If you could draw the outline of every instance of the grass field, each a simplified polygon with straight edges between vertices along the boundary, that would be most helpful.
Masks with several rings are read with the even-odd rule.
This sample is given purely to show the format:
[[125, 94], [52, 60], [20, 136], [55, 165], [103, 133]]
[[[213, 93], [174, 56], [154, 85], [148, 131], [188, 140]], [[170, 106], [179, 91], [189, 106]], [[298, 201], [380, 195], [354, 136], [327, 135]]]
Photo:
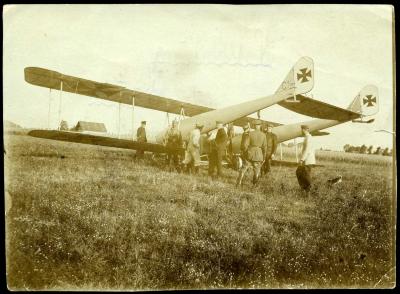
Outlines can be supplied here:
[[[226, 169], [224, 180], [209, 182], [204, 169], [199, 176], [181, 175], [165, 171], [160, 162], [149, 160], [140, 163], [133, 160], [134, 151], [42, 140], [25, 136], [10, 135], [5, 138], [6, 218], [7, 280], [10, 289], [71, 289], [113, 289], [264, 288], [326, 288], [343, 287], [384, 288], [393, 287], [395, 281], [394, 234], [395, 213], [392, 186], [392, 158], [380, 156], [356, 156], [352, 154], [323, 152], [317, 153], [317, 160], [325, 166], [313, 169], [315, 187], [310, 198], [300, 196], [294, 167], [272, 166], [272, 174], [262, 180], [260, 187], [251, 189], [249, 173], [244, 190], [235, 189], [234, 184], [237, 172]], [[325, 184], [326, 180], [341, 174], [344, 181], [331, 189]]]

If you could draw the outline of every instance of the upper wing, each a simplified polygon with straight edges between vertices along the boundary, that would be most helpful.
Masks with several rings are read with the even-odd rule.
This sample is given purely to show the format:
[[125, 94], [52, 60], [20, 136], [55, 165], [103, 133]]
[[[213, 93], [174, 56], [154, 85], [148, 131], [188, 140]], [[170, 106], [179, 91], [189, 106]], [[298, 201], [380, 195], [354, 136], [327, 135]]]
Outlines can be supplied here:
[[102, 83], [62, 74], [58, 72], [36, 67], [28, 67], [24, 69], [26, 82], [39, 86], [53, 89], [60, 90], [72, 93], [84, 95], [126, 104], [132, 105], [134, 96], [134, 102], [135, 106], [157, 110], [170, 113], [180, 114], [183, 107], [186, 116], [193, 116], [214, 109], [197, 105], [189, 103], [132, 90], [119, 86], [106, 83]]
[[355, 112], [332, 105], [316, 100], [310, 98], [300, 94], [296, 95], [296, 99], [300, 102], [287, 101], [287, 100], [277, 103], [281, 106], [295, 112], [312, 117], [324, 119], [330, 119], [334, 120], [345, 121], [355, 119], [360, 117], [360, 114]]
[[[132, 90], [119, 86], [106, 83], [101, 83], [89, 80], [62, 74], [58, 72], [36, 67], [28, 67], [24, 69], [25, 75], [25, 80], [29, 83], [35, 85], [52, 89], [60, 90], [72, 93], [79, 94], [131, 105], [133, 101], [132, 97], [134, 97], [135, 106], [152, 109], [175, 114], [180, 114], [183, 107], [184, 114], [189, 117], [213, 110], [213, 108], [197, 105], [159, 96], [149, 94]], [[238, 126], [242, 126], [249, 122], [252, 123], [254, 118], [248, 117], [244, 117], [234, 121], [234, 125]], [[270, 123], [277, 126], [281, 124], [264, 121], [264, 123]]]
[[171, 150], [164, 146], [165, 145], [150, 143], [144, 143], [130, 140], [120, 139], [80, 133], [68, 131], [48, 130], [33, 130], [28, 133], [28, 135], [35, 137], [56, 140], [79, 143], [86, 144], [97, 145], [127, 149], [140, 150], [148, 151], [157, 153], [176, 152], [180, 152], [184, 149], [178, 150]]

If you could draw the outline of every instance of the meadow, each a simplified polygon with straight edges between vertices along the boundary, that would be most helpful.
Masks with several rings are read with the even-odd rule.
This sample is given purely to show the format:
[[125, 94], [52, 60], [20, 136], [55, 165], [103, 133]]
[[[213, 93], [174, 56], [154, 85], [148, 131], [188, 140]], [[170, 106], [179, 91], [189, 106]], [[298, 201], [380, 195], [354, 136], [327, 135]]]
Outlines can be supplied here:
[[[306, 198], [300, 193], [295, 174], [295, 167], [273, 165], [272, 173], [262, 179], [259, 187], [251, 188], [249, 172], [243, 189], [236, 189], [234, 185], [237, 171], [226, 169], [224, 179], [215, 181], [207, 180], [205, 168], [197, 176], [167, 172], [160, 159], [149, 158], [139, 162], [133, 159], [134, 151], [45, 140], [19, 135], [5, 136], [4, 155], [5, 167], [7, 283], [11, 290], [119, 290], [239, 288], [390, 288], [395, 286], [395, 197], [393, 193], [393, 159], [381, 156], [363, 156], [323, 151], [317, 153], [317, 161], [324, 166], [313, 169], [314, 186], [311, 197]], [[343, 181], [331, 188], [325, 183], [328, 179], [342, 174]]]

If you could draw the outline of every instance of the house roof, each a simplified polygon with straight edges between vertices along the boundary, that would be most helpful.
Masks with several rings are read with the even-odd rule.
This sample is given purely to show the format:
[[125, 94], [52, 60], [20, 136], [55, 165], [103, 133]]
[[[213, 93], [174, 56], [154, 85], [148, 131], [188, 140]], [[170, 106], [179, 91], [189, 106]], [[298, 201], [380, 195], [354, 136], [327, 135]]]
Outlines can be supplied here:
[[104, 124], [105, 123], [90, 122], [82, 121], [78, 121], [78, 122], [75, 128], [76, 130], [85, 131], [105, 132], [107, 132], [107, 130]]

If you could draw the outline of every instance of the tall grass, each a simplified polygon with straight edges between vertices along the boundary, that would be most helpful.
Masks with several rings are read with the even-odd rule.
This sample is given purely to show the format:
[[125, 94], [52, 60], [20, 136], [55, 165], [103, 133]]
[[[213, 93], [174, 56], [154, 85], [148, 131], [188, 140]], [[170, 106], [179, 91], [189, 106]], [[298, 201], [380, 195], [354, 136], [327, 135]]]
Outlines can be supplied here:
[[[348, 164], [366, 166], [370, 165], [373, 166], [381, 166], [389, 168], [392, 166], [393, 158], [392, 156], [387, 156], [368, 154], [349, 153], [337, 151], [316, 150], [316, 159], [319, 163], [328, 164], [339, 164], [343, 163]], [[291, 147], [285, 147], [282, 149], [283, 159], [295, 161], [296, 159], [296, 153], [295, 148]], [[276, 158], [280, 159], [280, 150], [279, 147], [276, 153]], [[300, 157], [301, 152], [301, 148], [298, 148], [298, 157]]]
[[[389, 166], [377, 164], [372, 175], [370, 163], [354, 165], [343, 161], [312, 170], [315, 183], [312, 197], [304, 199], [299, 192], [293, 167], [273, 167], [272, 173], [256, 189], [250, 186], [251, 174], [247, 175], [245, 188], [239, 190], [234, 188], [236, 171], [225, 170], [225, 178], [220, 181], [207, 181], [205, 169], [199, 176], [182, 175], [166, 172], [159, 162], [148, 159], [143, 162], [135, 162], [131, 151], [43, 140], [21, 136], [11, 136], [6, 142], [6, 190], [13, 204], [7, 214], [7, 281], [10, 288], [38, 290], [75, 289], [190, 289], [213, 288], [271, 288], [392, 287], [394, 280], [394, 236], [392, 180]], [[326, 185], [326, 179], [341, 173], [344, 182], [331, 188]]]

